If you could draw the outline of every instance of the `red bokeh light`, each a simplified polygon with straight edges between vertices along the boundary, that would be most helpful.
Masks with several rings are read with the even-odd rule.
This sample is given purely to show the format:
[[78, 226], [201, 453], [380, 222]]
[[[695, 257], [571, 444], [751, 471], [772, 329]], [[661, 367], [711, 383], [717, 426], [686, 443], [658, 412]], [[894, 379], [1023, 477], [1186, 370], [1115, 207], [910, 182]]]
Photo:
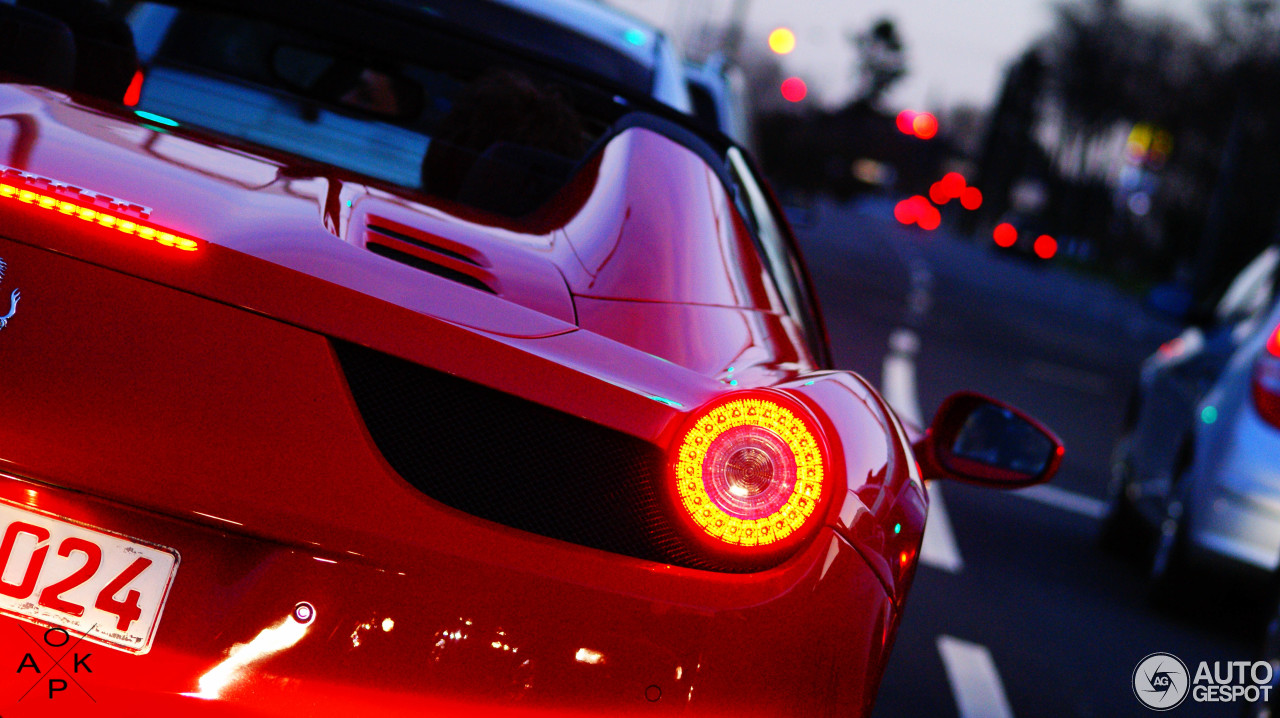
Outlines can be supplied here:
[[966, 181], [964, 177], [957, 172], [949, 172], [943, 176], [939, 183], [949, 199], [952, 198], [960, 198], [966, 187]]
[[983, 198], [981, 192], [975, 187], [969, 187], [965, 188], [960, 195], [960, 201], [962, 206], [968, 210], [976, 210], [981, 206]]
[[918, 219], [919, 226], [923, 229], [932, 231], [938, 228], [941, 223], [941, 215], [938, 209], [928, 204]]
[[807, 95], [807, 85], [801, 78], [792, 76], [784, 80], [781, 85], [781, 95], [789, 102], [797, 103], [805, 99]]
[[937, 133], [938, 129], [938, 125], [936, 117], [929, 113], [919, 113], [912, 121], [912, 126], [915, 136], [921, 139], [927, 140], [933, 138]]
[[915, 222], [917, 217], [914, 205], [908, 198], [900, 201], [895, 205], [894, 212], [894, 216], [896, 220], [905, 225], [911, 224]]
[[894, 206], [894, 216], [896, 220], [905, 225], [918, 223], [921, 228], [928, 230], [936, 229], [941, 223], [941, 213], [924, 196], [916, 195], [900, 201]]
[[913, 123], [916, 117], [920, 113], [910, 110], [903, 110], [897, 116], [896, 125], [900, 132], [910, 135], [914, 135]]
[[1042, 235], [1035, 240], [1033, 249], [1037, 256], [1046, 260], [1050, 259], [1057, 254], [1058, 244], [1054, 238], [1048, 235]]
[[929, 193], [929, 197], [936, 205], [945, 205], [952, 197], [946, 190], [942, 182], [935, 182], [930, 188]]
[[1274, 357], [1280, 358], [1280, 327], [1278, 325], [1268, 340], [1266, 347], [1267, 351]]
[[934, 209], [933, 207], [925, 197], [918, 195], [914, 195], [907, 201], [911, 203], [912, 208], [912, 212], [917, 221], [926, 215], [929, 211]]
[[1008, 223], [1001, 223], [994, 228], [993, 236], [996, 244], [1001, 247], [1006, 248], [1012, 247], [1017, 242], [1017, 231], [1015, 227]]

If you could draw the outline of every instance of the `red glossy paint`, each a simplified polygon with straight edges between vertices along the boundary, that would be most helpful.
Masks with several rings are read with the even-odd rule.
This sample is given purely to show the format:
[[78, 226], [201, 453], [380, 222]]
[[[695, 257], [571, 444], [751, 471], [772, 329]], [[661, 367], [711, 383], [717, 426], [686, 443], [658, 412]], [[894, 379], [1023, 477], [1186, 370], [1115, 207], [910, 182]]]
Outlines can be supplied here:
[[[202, 241], [199, 252], [176, 252], [19, 202], [0, 206], [3, 289], [21, 288], [21, 304], [1, 332], [0, 501], [178, 551], [181, 561], [150, 652], [137, 656], [94, 645], [93, 675], [81, 677], [94, 702], [70, 687], [67, 715], [629, 715], [866, 715], [870, 709], [914, 571], [928, 503], [907, 434], [876, 392], [855, 374], [820, 369], [757, 259], [745, 224], [717, 178], [696, 154], [647, 129], [625, 130], [544, 210], [524, 221], [497, 218], [250, 146], [233, 146], [183, 130], [159, 134], [125, 113], [88, 107], [41, 89], [0, 84], [0, 115], [24, 119], [0, 125], [1, 164], [149, 206], [155, 222]], [[352, 342], [579, 416], [669, 450], [691, 413], [739, 387], [781, 392], [810, 412], [830, 446], [831, 495], [812, 538], [774, 568], [736, 575], [657, 564], [524, 533], [447, 508], [414, 489], [381, 457], [357, 409], [329, 338]], [[367, 246], [406, 238], [412, 253], [487, 285], [485, 292], [377, 255]], [[0, 660], [15, 660], [41, 629], [26, 621], [0, 616]], [[0, 673], [0, 702], [22, 694], [29, 676]], [[305, 601], [316, 614], [304, 624], [291, 615]], [[25, 703], [4, 716], [44, 715]]]

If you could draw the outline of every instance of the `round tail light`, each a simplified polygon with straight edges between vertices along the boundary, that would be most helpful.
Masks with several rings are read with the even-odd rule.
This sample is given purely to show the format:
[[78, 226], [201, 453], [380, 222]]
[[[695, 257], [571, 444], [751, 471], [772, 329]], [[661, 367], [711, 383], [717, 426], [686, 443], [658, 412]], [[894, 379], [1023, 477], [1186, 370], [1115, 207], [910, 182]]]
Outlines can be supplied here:
[[729, 547], [766, 547], [802, 533], [814, 522], [824, 497], [825, 456], [820, 436], [798, 407], [790, 408], [778, 399], [749, 397], [720, 402], [698, 415], [679, 439], [673, 480], [680, 510], [704, 537]]

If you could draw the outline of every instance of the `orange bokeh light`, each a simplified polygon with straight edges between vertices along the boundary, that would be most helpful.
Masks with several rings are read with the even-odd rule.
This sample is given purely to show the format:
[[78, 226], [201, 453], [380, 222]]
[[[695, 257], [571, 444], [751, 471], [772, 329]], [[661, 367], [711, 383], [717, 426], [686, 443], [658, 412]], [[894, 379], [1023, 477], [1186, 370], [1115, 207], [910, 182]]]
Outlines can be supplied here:
[[936, 117], [929, 113], [919, 113], [912, 121], [912, 128], [914, 133], [918, 138], [926, 140], [931, 139], [937, 134], [938, 128], [938, 123]]

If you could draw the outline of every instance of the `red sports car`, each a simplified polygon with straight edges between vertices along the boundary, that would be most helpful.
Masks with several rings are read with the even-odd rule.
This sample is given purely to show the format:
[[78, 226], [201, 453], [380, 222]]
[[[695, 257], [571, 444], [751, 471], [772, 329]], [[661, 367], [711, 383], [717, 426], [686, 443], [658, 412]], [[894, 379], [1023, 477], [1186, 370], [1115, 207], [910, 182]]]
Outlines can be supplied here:
[[[821, 322], [786, 222], [747, 156], [643, 92], [653, 78], [632, 54], [503, 3], [370, 0], [142, 2], [108, 11], [93, 1], [0, 5], [0, 179], [0, 666], [0, 715], [61, 715], [864, 715], [869, 712], [914, 572], [928, 501], [922, 477], [950, 476], [1013, 487], [1047, 479], [1063, 453], [1052, 434], [1011, 408], [973, 394], [952, 397], [923, 436], [910, 436], [875, 390], [854, 373], [831, 370]], [[621, 42], [640, 48], [653, 36], [635, 27]]]

